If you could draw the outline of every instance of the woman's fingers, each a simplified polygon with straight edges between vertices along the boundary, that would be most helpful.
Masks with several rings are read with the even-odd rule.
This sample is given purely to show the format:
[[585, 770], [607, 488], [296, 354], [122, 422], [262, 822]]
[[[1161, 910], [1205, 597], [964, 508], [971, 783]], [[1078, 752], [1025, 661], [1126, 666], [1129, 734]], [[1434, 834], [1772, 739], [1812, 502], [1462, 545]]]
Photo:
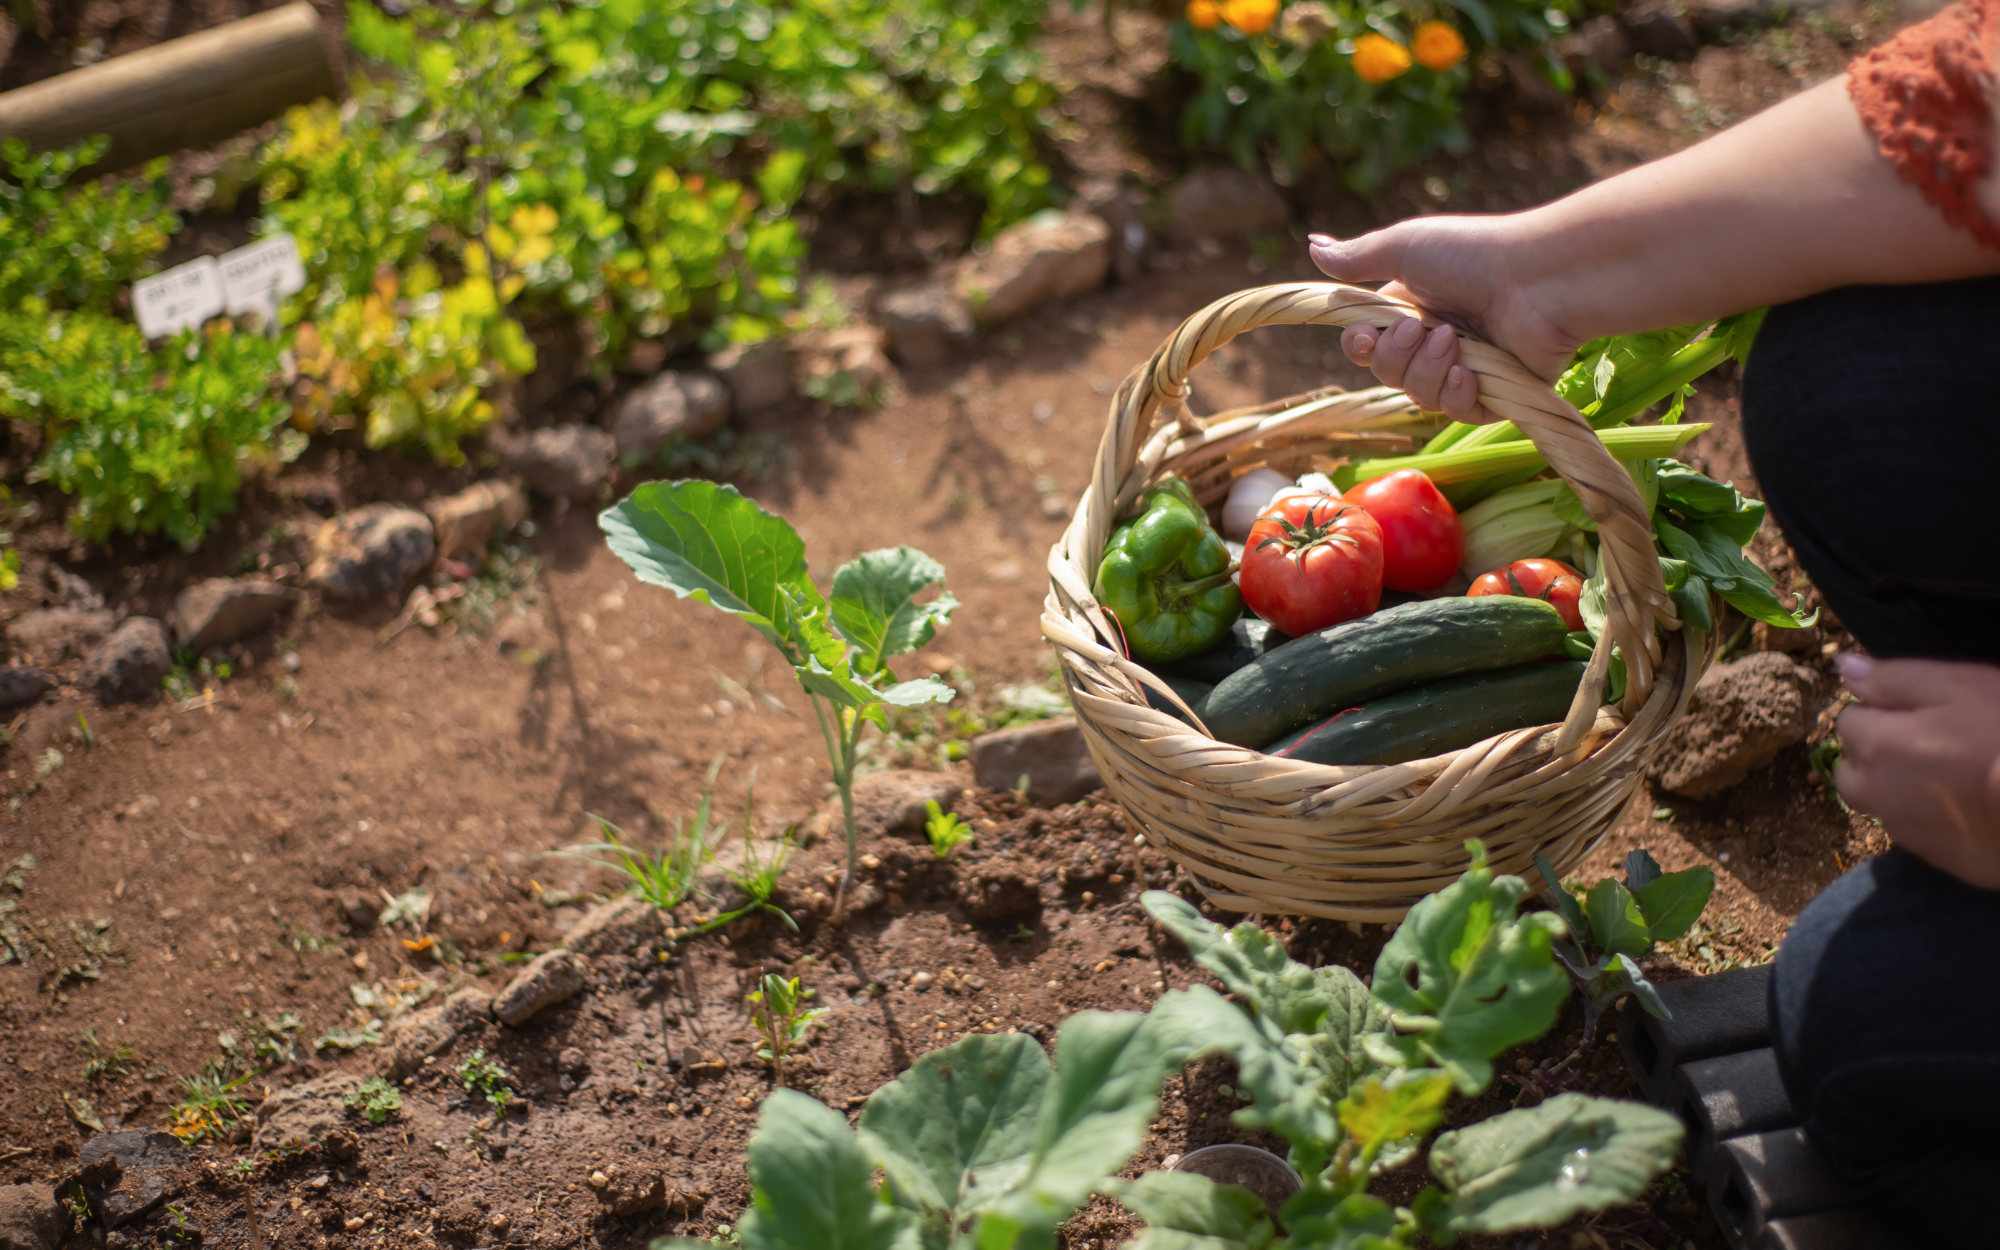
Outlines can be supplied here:
[[1427, 331], [1416, 318], [1403, 318], [1382, 331], [1368, 326], [1350, 327], [1341, 334], [1344, 354], [1355, 364], [1370, 368], [1382, 383], [1404, 389], [1415, 403], [1429, 411], [1443, 412], [1457, 420], [1473, 419], [1478, 407], [1477, 379], [1461, 362], [1456, 331], [1445, 325]]
[[1442, 411], [1445, 385], [1449, 372], [1458, 362], [1456, 332], [1447, 324], [1426, 331], [1404, 374], [1403, 388], [1418, 405], [1428, 411]]
[[1346, 328], [1342, 333], [1340, 342], [1344, 354], [1351, 363], [1363, 367], [1369, 367], [1373, 364], [1372, 355], [1382, 332], [1373, 326], [1355, 325]]

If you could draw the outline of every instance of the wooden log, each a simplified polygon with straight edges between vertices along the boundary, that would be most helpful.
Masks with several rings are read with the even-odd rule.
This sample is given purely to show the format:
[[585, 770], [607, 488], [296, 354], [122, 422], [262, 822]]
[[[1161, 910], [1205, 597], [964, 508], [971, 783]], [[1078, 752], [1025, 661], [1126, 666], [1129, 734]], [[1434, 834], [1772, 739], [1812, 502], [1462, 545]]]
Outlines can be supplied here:
[[18, 136], [39, 150], [60, 148], [100, 134], [110, 135], [110, 149], [92, 172], [109, 172], [182, 149], [209, 146], [279, 115], [285, 108], [335, 93], [336, 87], [316, 11], [302, 1], [69, 72], [0, 95], [0, 136]]

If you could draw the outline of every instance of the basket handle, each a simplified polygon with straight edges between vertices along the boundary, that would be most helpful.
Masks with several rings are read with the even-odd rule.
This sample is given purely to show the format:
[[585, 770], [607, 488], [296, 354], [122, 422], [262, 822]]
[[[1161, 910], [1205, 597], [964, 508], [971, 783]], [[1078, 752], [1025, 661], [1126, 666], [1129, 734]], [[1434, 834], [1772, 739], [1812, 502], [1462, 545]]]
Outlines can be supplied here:
[[[1460, 359], [1476, 378], [1480, 403], [1493, 421], [1511, 421], [1522, 430], [1575, 493], [1598, 528], [1607, 586], [1607, 622], [1556, 746], [1559, 753], [1578, 743], [1594, 723], [1615, 642], [1625, 661], [1627, 682], [1623, 708], [1629, 716], [1646, 702], [1663, 655], [1654, 622], [1680, 626], [1653, 547], [1652, 522], [1634, 483], [1581, 414], [1508, 351], [1459, 332]], [[1111, 420], [1099, 449], [1090, 500], [1097, 510], [1137, 492], [1151, 475], [1158, 455], [1142, 455], [1156, 440], [1163, 417], [1185, 426], [1189, 373], [1209, 354], [1243, 332], [1268, 325], [1311, 324], [1346, 326], [1368, 324], [1382, 330], [1403, 317], [1416, 316], [1429, 328], [1443, 323], [1413, 305], [1360, 288], [1335, 283], [1299, 282], [1252, 288], [1218, 300], [1186, 319], [1147, 363], [1134, 370], [1113, 398]]]

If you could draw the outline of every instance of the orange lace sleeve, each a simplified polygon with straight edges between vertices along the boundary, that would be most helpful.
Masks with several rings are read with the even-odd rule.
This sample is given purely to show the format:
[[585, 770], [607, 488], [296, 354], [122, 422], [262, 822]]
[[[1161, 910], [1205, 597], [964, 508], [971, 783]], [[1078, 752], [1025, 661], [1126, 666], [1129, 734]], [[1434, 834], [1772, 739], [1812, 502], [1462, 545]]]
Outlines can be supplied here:
[[1982, 211], [1974, 195], [1994, 166], [1994, 43], [2000, 35], [2000, 0], [1962, 0], [1857, 58], [1849, 67], [1849, 94], [1858, 113], [1902, 178], [1915, 184], [1951, 225], [1964, 227], [1983, 244], [2000, 249], [2000, 230]]

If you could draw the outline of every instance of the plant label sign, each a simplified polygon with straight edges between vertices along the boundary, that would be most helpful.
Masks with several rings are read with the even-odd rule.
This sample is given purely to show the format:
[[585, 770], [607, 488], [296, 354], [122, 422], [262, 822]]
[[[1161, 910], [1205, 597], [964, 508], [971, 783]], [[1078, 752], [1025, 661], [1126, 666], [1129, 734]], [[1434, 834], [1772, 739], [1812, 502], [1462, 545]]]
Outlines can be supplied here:
[[138, 326], [146, 338], [161, 338], [195, 326], [224, 311], [226, 302], [220, 267], [213, 257], [202, 257], [132, 284], [132, 306]]
[[282, 233], [224, 254], [218, 260], [227, 312], [233, 315], [251, 311], [274, 313], [278, 300], [302, 290], [306, 282], [306, 275], [294, 236]]

